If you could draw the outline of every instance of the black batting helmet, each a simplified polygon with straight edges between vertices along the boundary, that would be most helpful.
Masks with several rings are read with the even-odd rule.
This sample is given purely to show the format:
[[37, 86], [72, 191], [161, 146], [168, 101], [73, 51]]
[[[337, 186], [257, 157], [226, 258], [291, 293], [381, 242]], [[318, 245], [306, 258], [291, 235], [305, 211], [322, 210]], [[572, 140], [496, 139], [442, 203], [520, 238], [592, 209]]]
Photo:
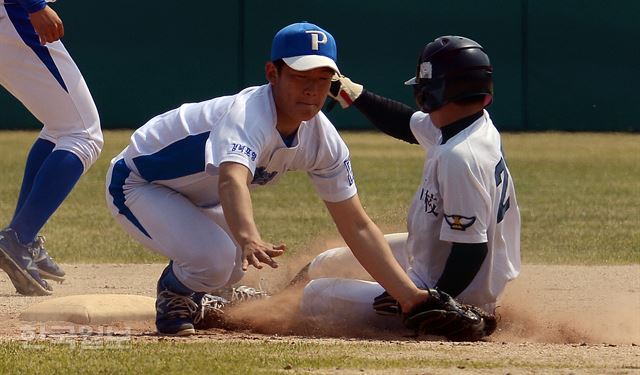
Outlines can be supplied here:
[[436, 39], [425, 46], [418, 59], [416, 76], [404, 83], [414, 87], [414, 95], [421, 110], [427, 113], [434, 111], [448, 103], [473, 98], [484, 98], [485, 107], [491, 103], [493, 94], [492, 73], [492, 67], [489, 59], [482, 46], [470, 39], [459, 36], [443, 36]]

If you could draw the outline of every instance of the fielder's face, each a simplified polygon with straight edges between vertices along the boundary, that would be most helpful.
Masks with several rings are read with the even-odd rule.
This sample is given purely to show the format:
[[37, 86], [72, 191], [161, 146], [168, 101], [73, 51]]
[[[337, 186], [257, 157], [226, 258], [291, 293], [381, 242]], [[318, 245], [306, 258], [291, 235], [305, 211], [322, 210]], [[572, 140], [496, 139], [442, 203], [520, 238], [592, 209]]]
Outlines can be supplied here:
[[279, 72], [273, 63], [267, 63], [266, 71], [267, 77], [272, 86], [273, 94], [279, 120], [286, 119], [290, 121], [299, 123], [310, 119], [316, 115], [321, 109], [327, 97], [334, 72], [331, 68], [326, 67], [318, 68], [306, 71], [300, 71], [294, 70], [285, 64]]

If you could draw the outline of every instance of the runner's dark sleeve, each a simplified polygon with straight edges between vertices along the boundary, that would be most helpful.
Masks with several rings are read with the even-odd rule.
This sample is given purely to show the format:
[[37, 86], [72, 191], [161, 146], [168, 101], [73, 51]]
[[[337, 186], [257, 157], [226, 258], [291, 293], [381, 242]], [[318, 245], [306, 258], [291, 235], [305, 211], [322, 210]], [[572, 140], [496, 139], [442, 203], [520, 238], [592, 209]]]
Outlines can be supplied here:
[[416, 110], [400, 102], [377, 95], [364, 89], [360, 96], [354, 101], [353, 105], [377, 128], [383, 132], [395, 138], [414, 144], [418, 143], [410, 128], [410, 119]]
[[443, 272], [436, 284], [435, 287], [445, 292], [454, 298], [464, 291], [470, 284], [480, 269], [488, 252], [488, 246], [486, 242], [484, 243], [453, 243], [451, 252], [448, 258]]

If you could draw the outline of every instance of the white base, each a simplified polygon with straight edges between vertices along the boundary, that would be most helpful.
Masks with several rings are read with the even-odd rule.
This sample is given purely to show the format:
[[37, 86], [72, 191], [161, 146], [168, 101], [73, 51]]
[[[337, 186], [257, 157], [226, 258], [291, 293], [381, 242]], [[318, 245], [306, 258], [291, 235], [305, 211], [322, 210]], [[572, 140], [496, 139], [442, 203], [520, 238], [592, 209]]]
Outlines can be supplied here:
[[147, 321], [155, 319], [155, 299], [150, 297], [134, 295], [102, 294], [95, 294], [91, 295], [75, 295], [50, 299], [33, 305], [19, 315], [21, 320], [46, 322], [47, 321], [66, 321], [79, 324], [105, 324], [123, 321]]

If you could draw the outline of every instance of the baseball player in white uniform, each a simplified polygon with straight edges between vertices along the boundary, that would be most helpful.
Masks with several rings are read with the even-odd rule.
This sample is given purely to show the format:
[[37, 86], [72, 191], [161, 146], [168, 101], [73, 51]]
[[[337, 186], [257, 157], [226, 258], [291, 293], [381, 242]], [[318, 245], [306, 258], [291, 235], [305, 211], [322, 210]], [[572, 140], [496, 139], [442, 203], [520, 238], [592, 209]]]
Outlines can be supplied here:
[[80, 177], [97, 159], [104, 144], [97, 110], [83, 77], [60, 40], [64, 33], [63, 23], [53, 9], [43, 0], [0, 0], [0, 84], [24, 104], [27, 109], [44, 125], [29, 153], [14, 215], [9, 225], [0, 232], [0, 267], [7, 273], [18, 292], [25, 295], [48, 295], [53, 290], [43, 278], [63, 281], [65, 273], [51, 258], [43, 246], [43, 237], [37, 234], [70, 192]]
[[[353, 104], [383, 132], [410, 143], [419, 143], [427, 152], [422, 181], [414, 197], [408, 216], [408, 233], [386, 236], [396, 256], [416, 285], [421, 288], [436, 288], [464, 303], [477, 306], [493, 314], [498, 299], [508, 282], [520, 273], [520, 219], [513, 181], [503, 156], [500, 136], [485, 108], [493, 99], [492, 68], [488, 57], [481, 46], [468, 38], [445, 35], [426, 45], [419, 58], [416, 76], [406, 83], [413, 86], [416, 102], [421, 110], [416, 112], [406, 105], [375, 95], [343, 76], [333, 85], [332, 96], [345, 108]], [[329, 250], [315, 258], [308, 266], [308, 277], [313, 280], [305, 287], [301, 307], [306, 314], [318, 317], [327, 317], [353, 325], [364, 324], [390, 328], [398, 326], [398, 320], [386, 317], [399, 312], [397, 304], [378, 283], [367, 281], [369, 277], [353, 258], [348, 247]]]
[[302, 170], [307, 172], [320, 197], [324, 200], [339, 230], [356, 255], [365, 258], [372, 256], [378, 259], [375, 263], [365, 260], [364, 265], [372, 275], [391, 288], [390, 292], [407, 308], [425, 300], [428, 294], [416, 288], [393, 258], [381, 232], [363, 211], [358, 198], [347, 147], [329, 120], [320, 112], [328, 93], [332, 77], [338, 72], [336, 43], [330, 33], [311, 23], [303, 22], [290, 25], [279, 31], [273, 39], [271, 59], [265, 67], [268, 84], [247, 88], [236, 94], [188, 104], [153, 118], [132, 135], [130, 144], [112, 161], [107, 177], [107, 204], [118, 223], [137, 241], [171, 260], [158, 281], [156, 328], [160, 334], [187, 335], [195, 332], [203, 303], [203, 295], [239, 281], [249, 265], [278, 267], [274, 258], [283, 254], [286, 248], [284, 244], [274, 245], [262, 239], [253, 219], [250, 189], [273, 184], [288, 170]]

